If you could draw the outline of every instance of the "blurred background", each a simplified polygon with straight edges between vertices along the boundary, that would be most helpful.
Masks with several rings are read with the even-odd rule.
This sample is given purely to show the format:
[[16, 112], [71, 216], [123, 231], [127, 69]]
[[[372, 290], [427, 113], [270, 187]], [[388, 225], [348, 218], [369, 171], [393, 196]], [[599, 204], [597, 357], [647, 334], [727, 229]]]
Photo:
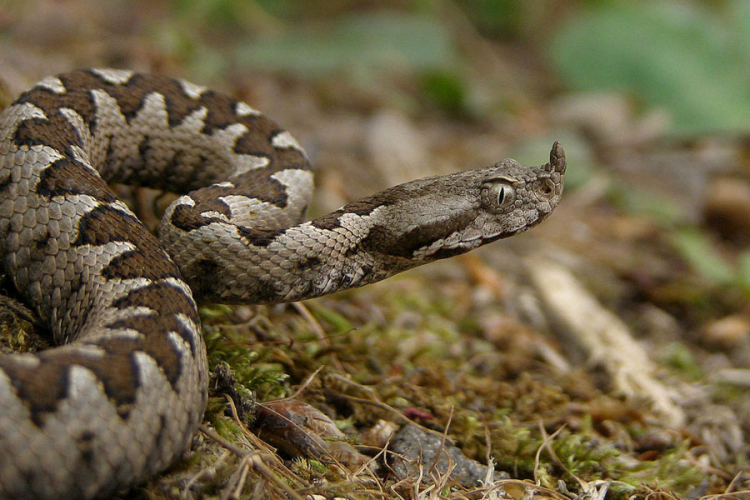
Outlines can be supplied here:
[[[564, 198], [556, 212], [540, 227], [461, 259], [454, 259], [363, 290], [307, 303], [332, 343], [319, 343], [297, 311], [287, 308], [203, 309], [214, 363], [234, 361], [241, 382], [262, 400], [288, 396], [318, 365], [328, 366], [309, 388], [308, 398], [360, 444], [377, 422], [393, 416], [330, 396], [350, 390], [331, 381], [342, 373], [372, 387], [395, 409], [419, 408], [427, 416], [420, 423], [441, 430], [448, 424], [465, 456], [484, 462], [491, 455], [498, 469], [556, 490], [559, 479], [581, 492], [581, 481], [612, 480], [614, 495], [685, 495], [691, 498], [748, 489], [750, 397], [750, 2], [739, 0], [652, 1], [602, 0], [384, 0], [173, 0], [0, 0], [0, 107], [43, 76], [81, 67], [128, 68], [180, 77], [227, 92], [270, 115], [298, 138], [316, 166], [318, 189], [312, 215], [320, 215], [358, 197], [417, 177], [485, 166], [508, 156], [528, 165], [546, 163], [553, 140], [561, 141], [569, 157]], [[298, 346], [248, 344], [252, 355], [221, 346], [227, 324], [261, 316], [273, 321], [263, 336], [251, 329], [243, 338], [296, 339]], [[619, 341], [636, 350], [626, 378], [645, 371], [654, 379], [622, 385], [616, 353], [628, 352]], [[534, 457], [546, 436], [565, 427], [540, 465]], [[615, 329], [627, 340], [580, 340], [588, 332]], [[220, 427], [221, 413], [208, 413], [212, 425]], [[359, 482], [349, 492], [366, 497]]]

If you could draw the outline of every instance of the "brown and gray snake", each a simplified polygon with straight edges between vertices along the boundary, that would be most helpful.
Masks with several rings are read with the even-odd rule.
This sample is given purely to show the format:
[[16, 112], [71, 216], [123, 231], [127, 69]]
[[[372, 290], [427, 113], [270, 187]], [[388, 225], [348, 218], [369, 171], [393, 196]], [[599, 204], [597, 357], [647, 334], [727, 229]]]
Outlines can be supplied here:
[[[0, 498], [98, 498], [135, 484], [164, 469], [185, 451], [202, 418], [207, 396], [206, 356], [195, 299], [225, 303], [275, 303], [301, 300], [371, 283], [418, 265], [453, 256], [529, 229], [547, 217], [560, 201], [566, 164], [561, 145], [554, 143], [548, 164], [530, 169], [508, 159], [489, 167], [409, 182], [352, 203], [313, 221], [301, 222], [313, 191], [313, 177], [307, 157], [293, 137], [252, 107], [201, 86], [175, 79], [121, 70], [80, 70], [42, 80], [0, 113], [0, 253], [6, 274], [31, 308], [48, 325], [57, 347], [37, 353], [0, 355]], [[184, 193], [165, 212], [158, 241], [108, 187], [107, 182], [125, 183]]]

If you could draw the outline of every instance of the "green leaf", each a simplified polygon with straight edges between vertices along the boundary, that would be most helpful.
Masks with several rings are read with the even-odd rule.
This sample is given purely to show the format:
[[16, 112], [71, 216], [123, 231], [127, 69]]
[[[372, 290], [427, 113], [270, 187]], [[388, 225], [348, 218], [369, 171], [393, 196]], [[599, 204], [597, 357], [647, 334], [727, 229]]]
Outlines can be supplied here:
[[348, 332], [354, 328], [351, 322], [347, 320], [345, 316], [331, 309], [324, 307], [320, 302], [316, 301], [314, 302], [309, 302], [308, 305], [315, 316], [328, 323], [331, 325], [336, 333]]
[[288, 32], [284, 36], [262, 39], [242, 47], [238, 50], [238, 60], [244, 64], [267, 70], [279, 70], [303, 76], [326, 74], [342, 72], [365, 72], [369, 74], [382, 69], [401, 69], [425, 71], [450, 68], [458, 58], [446, 27], [433, 20], [425, 17], [384, 12], [376, 12], [348, 17], [333, 23], [315, 26], [300, 32]]
[[733, 284], [734, 272], [731, 266], [719, 255], [716, 252], [711, 244], [710, 240], [705, 234], [696, 230], [686, 229], [673, 232], [671, 236], [671, 241], [681, 253], [684, 259], [688, 261], [692, 268], [706, 279], [710, 280], [718, 284]]
[[726, 17], [731, 20], [731, 30], [738, 34], [736, 42], [736, 52], [742, 58], [745, 65], [750, 65], [750, 3], [746, 0], [735, 0], [728, 2], [727, 8], [728, 14]]
[[659, 356], [660, 362], [683, 372], [694, 380], [698, 380], [704, 375], [703, 371], [698, 363], [695, 359], [687, 345], [680, 342], [673, 342], [661, 349]]
[[750, 251], [744, 251], [738, 258], [738, 264], [737, 281], [738, 285], [746, 294], [750, 294]]
[[467, 107], [467, 90], [462, 79], [454, 73], [442, 71], [428, 71], [422, 78], [422, 85], [425, 96], [444, 111], [453, 116], [460, 116], [469, 114]]
[[[666, 197], [655, 192], [647, 190], [634, 186], [616, 182], [611, 182], [609, 186], [608, 194], [612, 202], [617, 206], [631, 213], [645, 215], [665, 225], [675, 224], [686, 219], [685, 211], [677, 204]], [[567, 183], [567, 171], [566, 173], [566, 185]]]
[[611, 2], [574, 16], [562, 28], [551, 43], [551, 53], [554, 64], [566, 83], [573, 88], [583, 90], [612, 89], [631, 92], [649, 105], [666, 108], [672, 115], [674, 133], [695, 134], [709, 132], [740, 132], [750, 129], [750, 40], [749, 8], [736, 2], [726, 9], [736, 11], [741, 16], [732, 23], [728, 15], [720, 19], [692, 4], [679, 4], [671, 2], [645, 3], [629, 3]]

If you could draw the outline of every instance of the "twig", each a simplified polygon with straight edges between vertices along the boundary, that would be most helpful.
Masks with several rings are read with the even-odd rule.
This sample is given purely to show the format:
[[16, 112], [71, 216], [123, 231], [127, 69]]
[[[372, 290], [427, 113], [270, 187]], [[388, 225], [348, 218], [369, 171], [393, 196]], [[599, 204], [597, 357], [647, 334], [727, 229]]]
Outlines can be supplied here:
[[[310, 312], [308, 308], [304, 304], [297, 302], [291, 304], [309, 324], [316, 336], [324, 347], [329, 348], [331, 347], [331, 343], [327, 334], [320, 324]], [[335, 353], [331, 353], [334, 366], [340, 371], [345, 373], [345, 370], [341, 362], [338, 358]]]
[[236, 455], [247, 460], [247, 466], [250, 466], [291, 497], [296, 500], [303, 500], [303, 497], [298, 494], [291, 487], [281, 480], [274, 474], [273, 470], [264, 463], [261, 455], [256, 452], [251, 452], [240, 448], [220, 436], [213, 430], [202, 424], [199, 429], [205, 436], [219, 444]]
[[540, 482], [537, 473], [540, 463], [541, 451], [546, 448], [552, 457], [563, 469], [574, 477], [567, 468], [559, 459], [554, 452], [549, 446], [549, 443], [567, 426], [563, 425], [551, 435], [547, 436], [547, 435], [540, 421], [539, 425], [541, 432], [544, 438], [535, 455], [534, 478], [535, 484], [540, 485]]

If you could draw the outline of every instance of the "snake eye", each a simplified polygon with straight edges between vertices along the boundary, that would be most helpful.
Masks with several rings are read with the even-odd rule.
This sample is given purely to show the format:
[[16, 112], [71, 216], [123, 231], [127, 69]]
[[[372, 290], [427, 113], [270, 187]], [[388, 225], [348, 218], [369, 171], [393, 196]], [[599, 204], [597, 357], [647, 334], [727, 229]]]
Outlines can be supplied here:
[[504, 182], [494, 182], [486, 185], [482, 190], [482, 204], [489, 210], [494, 212], [501, 211], [514, 204], [516, 197], [516, 192], [512, 185]]

